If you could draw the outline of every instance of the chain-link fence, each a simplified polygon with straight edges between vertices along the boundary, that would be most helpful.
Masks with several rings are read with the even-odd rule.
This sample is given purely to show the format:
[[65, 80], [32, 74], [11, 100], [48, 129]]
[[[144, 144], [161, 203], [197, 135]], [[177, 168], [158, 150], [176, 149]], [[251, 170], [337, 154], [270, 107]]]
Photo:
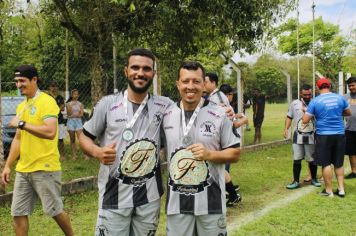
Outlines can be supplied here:
[[[84, 105], [84, 111], [83, 122], [87, 120], [93, 108], [95, 101], [92, 94], [93, 80], [92, 72], [93, 68], [93, 61], [87, 57], [81, 55], [73, 49], [67, 55], [65, 50], [61, 51], [53, 52], [43, 60], [43, 62], [35, 65], [38, 70], [40, 79], [39, 86], [41, 90], [55, 97], [59, 95], [63, 97], [68, 106], [71, 95], [71, 91], [77, 90], [79, 94], [78, 100]], [[2, 69], [2, 71], [0, 66], [1, 96], [1, 111], [2, 133], [1, 137], [2, 141], [4, 158], [6, 159], [9, 151], [11, 142], [15, 134], [16, 129], [11, 129], [7, 127], [10, 120], [16, 113], [16, 106], [24, 99], [17, 88], [14, 79], [14, 71], [9, 69]], [[128, 84], [124, 75], [124, 66], [127, 58], [118, 58], [115, 65], [116, 71], [115, 77], [113, 70], [114, 67], [112, 58], [100, 65], [102, 69], [102, 95], [112, 94], [115, 90], [121, 91], [125, 89]], [[180, 62], [171, 60], [161, 60], [157, 59], [157, 79], [158, 93], [170, 97], [175, 100], [178, 99], [178, 94], [175, 86], [175, 82], [177, 77], [177, 72]], [[69, 158], [75, 154], [71, 151], [69, 133], [65, 132], [64, 142], [65, 146], [65, 151], [64, 156]], [[82, 155], [81, 150], [77, 148], [78, 155]], [[66, 119], [66, 108], [62, 113]], [[152, 85], [151, 92], [154, 92], [153, 87]], [[55, 83], [56, 87], [51, 86]], [[113, 80], [116, 76], [116, 81]]]

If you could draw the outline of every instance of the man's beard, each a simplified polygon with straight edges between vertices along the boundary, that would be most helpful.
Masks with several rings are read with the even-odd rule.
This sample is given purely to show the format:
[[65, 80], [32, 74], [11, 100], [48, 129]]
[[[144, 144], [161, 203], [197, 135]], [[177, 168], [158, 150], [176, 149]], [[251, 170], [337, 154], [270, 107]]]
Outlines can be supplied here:
[[153, 80], [151, 79], [152, 80], [148, 80], [147, 84], [144, 87], [140, 88], [135, 86], [132, 80], [128, 80], [129, 87], [136, 93], [137, 93], [141, 94], [147, 92], [152, 83]]

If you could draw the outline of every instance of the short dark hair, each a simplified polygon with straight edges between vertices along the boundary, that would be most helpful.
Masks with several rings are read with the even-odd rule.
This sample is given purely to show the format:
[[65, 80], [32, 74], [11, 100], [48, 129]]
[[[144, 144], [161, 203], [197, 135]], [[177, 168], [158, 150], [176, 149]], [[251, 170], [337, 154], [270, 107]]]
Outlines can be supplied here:
[[232, 87], [228, 84], [222, 84], [220, 87], [220, 91], [224, 93], [224, 94], [228, 94], [233, 92], [233, 91]]
[[53, 80], [49, 82], [49, 87], [58, 87], [57, 82]]
[[349, 77], [346, 82], [347, 82], [347, 84], [355, 83], [356, 81], [356, 77]]
[[300, 91], [305, 90], [311, 90], [312, 88], [309, 84], [305, 84], [301, 86]]
[[65, 104], [65, 101], [63, 97], [59, 95], [55, 98], [57, 105], [60, 105]]
[[205, 76], [205, 70], [203, 66], [203, 65], [196, 61], [185, 61], [187, 62], [183, 62], [180, 66], [178, 71], [178, 75], [177, 80], [179, 80], [179, 77], [181, 69], [192, 70], [196, 71], [197, 70], [200, 68], [202, 70], [203, 78], [204, 80]]
[[132, 50], [128, 53], [127, 60], [127, 66], [129, 63], [129, 58], [132, 56], [142, 56], [147, 57], [153, 60], [153, 66], [155, 62], [155, 57], [151, 50], [144, 48], [136, 48]]
[[206, 73], [206, 77], [208, 77], [210, 81], [211, 82], [215, 82], [216, 86], [218, 85], [218, 76], [217, 74], [213, 72], [208, 72], [210, 73]]

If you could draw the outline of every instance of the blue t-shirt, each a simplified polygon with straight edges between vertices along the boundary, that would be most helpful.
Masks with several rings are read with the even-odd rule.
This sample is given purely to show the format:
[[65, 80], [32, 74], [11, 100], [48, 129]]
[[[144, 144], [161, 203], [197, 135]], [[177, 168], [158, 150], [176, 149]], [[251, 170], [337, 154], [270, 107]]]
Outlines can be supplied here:
[[344, 125], [343, 121], [342, 114], [345, 109], [349, 108], [348, 102], [340, 95], [331, 92], [329, 93], [325, 93], [321, 94], [315, 98], [309, 103], [308, 108], [306, 114], [310, 115], [315, 117], [316, 121], [316, 134], [323, 135], [344, 134]]

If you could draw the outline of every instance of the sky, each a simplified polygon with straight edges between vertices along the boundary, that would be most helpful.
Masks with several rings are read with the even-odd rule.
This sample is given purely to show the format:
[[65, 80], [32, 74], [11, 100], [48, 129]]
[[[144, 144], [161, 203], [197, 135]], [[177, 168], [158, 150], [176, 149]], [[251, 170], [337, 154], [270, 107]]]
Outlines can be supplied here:
[[[314, 0], [315, 5], [315, 19], [321, 16], [324, 21], [339, 25], [341, 32], [341, 34], [347, 37], [351, 37], [351, 29], [355, 30], [356, 26], [356, 0]], [[300, 23], [305, 23], [312, 20], [312, 6], [313, 0], [299, 0], [299, 19]], [[232, 59], [237, 62], [240, 61], [244, 61], [250, 63], [254, 63], [257, 59], [258, 55], [248, 55], [241, 58], [237, 53]], [[287, 18], [297, 18], [297, 12], [295, 11], [289, 14]], [[353, 36], [355, 40], [355, 32]]]

